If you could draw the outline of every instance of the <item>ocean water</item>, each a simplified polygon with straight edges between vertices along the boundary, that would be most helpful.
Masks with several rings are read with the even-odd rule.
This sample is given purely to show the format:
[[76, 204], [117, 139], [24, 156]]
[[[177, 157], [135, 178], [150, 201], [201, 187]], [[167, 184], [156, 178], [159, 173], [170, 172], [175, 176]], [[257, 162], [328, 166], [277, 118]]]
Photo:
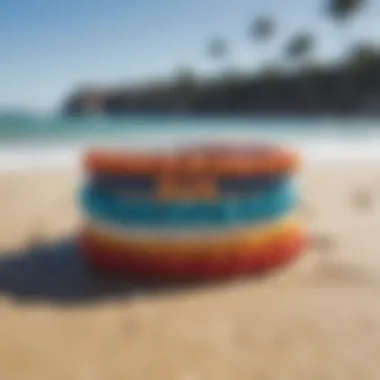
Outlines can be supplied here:
[[270, 119], [226, 117], [160, 117], [134, 116], [123, 118], [96, 117], [90, 118], [35, 117], [11, 118], [0, 118], [0, 170], [11, 170], [37, 167], [77, 165], [84, 150], [92, 146], [123, 146], [127, 148], [157, 148], [174, 146], [180, 144], [214, 142], [242, 142], [247, 143], [260, 141], [282, 143], [298, 149], [307, 161], [318, 161], [332, 159], [369, 158], [380, 157], [380, 121], [365, 119], [306, 119], [276, 118]]

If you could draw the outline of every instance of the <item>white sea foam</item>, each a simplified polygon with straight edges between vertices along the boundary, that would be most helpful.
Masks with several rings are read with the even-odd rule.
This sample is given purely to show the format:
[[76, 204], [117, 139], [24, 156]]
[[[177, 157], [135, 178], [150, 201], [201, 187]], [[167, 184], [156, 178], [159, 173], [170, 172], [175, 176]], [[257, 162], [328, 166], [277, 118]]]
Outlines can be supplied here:
[[29, 169], [34, 168], [69, 168], [80, 164], [80, 160], [84, 150], [93, 145], [121, 145], [127, 148], [157, 148], [174, 146], [179, 144], [199, 142], [208, 143], [213, 141], [224, 142], [247, 143], [259, 140], [279, 142], [298, 149], [307, 163], [319, 163], [328, 160], [357, 160], [380, 159], [380, 137], [357, 140], [345, 140], [321, 134], [312, 137], [302, 138], [290, 135], [278, 137], [259, 134], [255, 131], [251, 132], [231, 131], [222, 131], [216, 135], [215, 131], [207, 131], [194, 133], [182, 132], [184, 131], [157, 134], [147, 133], [132, 134], [118, 138], [114, 136], [88, 139], [84, 141], [67, 141], [62, 144], [59, 140], [39, 141], [39, 143], [20, 143], [14, 142], [10, 144], [0, 143], [0, 171]]

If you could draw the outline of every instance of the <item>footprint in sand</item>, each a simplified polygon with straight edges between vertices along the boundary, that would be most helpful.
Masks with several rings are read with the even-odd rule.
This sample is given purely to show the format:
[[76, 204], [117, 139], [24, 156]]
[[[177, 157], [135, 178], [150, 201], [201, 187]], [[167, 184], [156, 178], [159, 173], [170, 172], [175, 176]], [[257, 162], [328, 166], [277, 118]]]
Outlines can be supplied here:
[[334, 249], [335, 247], [336, 249], [336, 239], [333, 237], [327, 234], [321, 233], [316, 233], [311, 236], [311, 245], [312, 249], [313, 249], [320, 253], [332, 253]]
[[340, 282], [347, 284], [356, 285], [380, 285], [380, 278], [372, 273], [369, 268], [366, 268], [358, 264], [333, 261], [335, 262], [324, 262], [320, 264], [316, 272], [317, 278], [324, 281], [329, 280]]
[[354, 193], [353, 192], [350, 198], [351, 204], [351, 205], [355, 207], [358, 210], [368, 210], [373, 204], [373, 198], [371, 193], [370, 190], [364, 189], [356, 189]]

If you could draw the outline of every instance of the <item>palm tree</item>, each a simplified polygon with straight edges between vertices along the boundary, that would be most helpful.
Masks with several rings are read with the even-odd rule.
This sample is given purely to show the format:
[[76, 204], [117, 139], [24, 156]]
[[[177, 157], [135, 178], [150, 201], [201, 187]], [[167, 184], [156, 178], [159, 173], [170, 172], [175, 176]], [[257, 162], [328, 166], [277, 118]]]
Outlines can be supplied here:
[[219, 74], [224, 77], [226, 76], [226, 72], [230, 70], [230, 62], [226, 61], [229, 54], [229, 48], [226, 39], [218, 37], [211, 39], [207, 46], [206, 50], [207, 54], [211, 59], [215, 61], [220, 62], [220, 70]]
[[352, 17], [366, 6], [368, 0], [327, 0], [327, 13], [329, 17], [333, 19], [336, 23], [342, 27], [342, 33], [344, 34], [341, 41], [339, 41], [340, 44], [345, 43], [349, 43], [349, 34], [347, 28], [347, 23]]
[[207, 49], [207, 53], [212, 59], [216, 59], [219, 60], [225, 58], [227, 54], [228, 48], [226, 40], [222, 38], [213, 38], [208, 44]]
[[311, 59], [313, 50], [315, 46], [315, 39], [314, 35], [308, 32], [303, 32], [295, 35], [290, 41], [286, 47], [285, 53], [288, 58], [289, 59], [296, 63], [299, 71], [299, 75], [301, 79], [300, 84], [300, 92], [305, 100], [311, 105], [314, 96], [314, 92], [312, 86], [310, 82], [308, 73], [306, 69], [310, 67], [311, 63]]
[[[266, 16], [262, 16], [253, 20], [248, 26], [248, 34], [250, 38], [254, 41], [258, 41], [264, 44], [269, 42], [274, 35], [276, 30], [276, 26], [274, 22], [270, 17]], [[266, 66], [269, 64], [264, 62], [264, 65]]]
[[275, 31], [275, 25], [272, 19], [266, 16], [262, 16], [252, 21], [250, 25], [248, 30], [249, 34], [253, 39], [262, 41], [266, 41], [272, 37], [274, 35]]
[[334, 19], [339, 22], [346, 21], [366, 5], [367, 0], [329, 0], [327, 8], [328, 14]]
[[305, 64], [305, 60], [311, 57], [310, 56], [315, 44], [315, 40], [314, 35], [308, 32], [304, 32], [296, 35], [292, 38], [286, 48], [286, 55], [292, 60], [298, 63]]
[[186, 65], [179, 65], [176, 70], [175, 75], [175, 83], [181, 87], [186, 87], [186, 88], [195, 86], [197, 82], [197, 77], [195, 71], [190, 66]]
[[375, 67], [380, 61], [380, 51], [374, 46], [370, 44], [366, 43], [361, 43], [354, 47], [354, 49], [352, 50], [348, 64], [350, 71], [356, 72], [354, 71], [359, 70], [364, 68]]
[[[353, 15], [357, 13], [366, 6], [368, 0], [328, 0], [327, 5], [327, 12], [330, 17], [334, 20], [341, 26], [343, 26], [342, 31], [343, 35], [339, 43], [345, 45], [350, 43], [349, 33], [347, 29], [347, 21], [353, 17]], [[349, 73], [345, 73], [343, 69], [342, 73], [341, 84], [337, 90], [339, 97], [343, 103], [342, 105], [346, 106], [346, 100], [350, 93], [351, 89], [351, 80], [349, 76], [348, 78]]]

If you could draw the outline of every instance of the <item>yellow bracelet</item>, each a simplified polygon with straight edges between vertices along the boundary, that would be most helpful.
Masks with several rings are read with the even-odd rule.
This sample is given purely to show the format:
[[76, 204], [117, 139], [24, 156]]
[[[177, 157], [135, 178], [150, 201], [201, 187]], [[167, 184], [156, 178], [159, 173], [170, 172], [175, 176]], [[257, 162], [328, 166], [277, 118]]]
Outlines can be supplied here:
[[118, 251], [133, 251], [143, 255], [174, 255], [189, 256], [205, 254], [217, 255], [222, 252], [230, 251], [232, 255], [236, 251], [240, 251], [249, 247], [250, 249], [291, 234], [297, 234], [302, 230], [301, 225], [294, 217], [289, 217], [284, 220], [261, 227], [251, 226], [233, 230], [228, 233], [219, 232], [212, 235], [206, 234], [199, 236], [195, 234], [186, 236], [159, 236], [149, 232], [138, 234], [132, 232], [124, 233], [120, 230], [113, 230], [111, 227], [103, 228], [93, 225], [89, 222], [85, 227], [83, 233], [87, 240], [97, 244], [108, 249], [114, 249]]

